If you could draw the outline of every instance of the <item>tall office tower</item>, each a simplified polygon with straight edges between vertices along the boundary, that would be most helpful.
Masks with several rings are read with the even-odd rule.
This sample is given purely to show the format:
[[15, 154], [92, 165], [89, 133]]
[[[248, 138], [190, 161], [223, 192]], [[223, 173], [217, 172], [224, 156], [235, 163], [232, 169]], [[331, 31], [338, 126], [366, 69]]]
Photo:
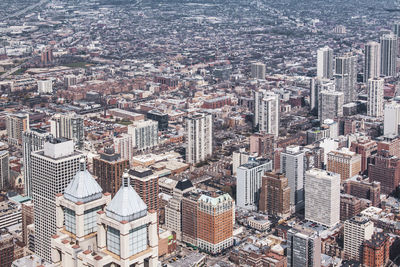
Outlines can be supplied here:
[[368, 93], [367, 112], [368, 116], [376, 117], [380, 117], [383, 116], [383, 112], [384, 92], [384, 80], [380, 78], [374, 78], [368, 80], [368, 85], [367, 89]]
[[380, 52], [380, 44], [376, 42], [370, 41], [372, 42], [368, 42], [365, 46], [365, 51], [364, 72], [364, 82], [367, 83], [369, 79], [378, 78], [380, 77], [381, 70], [380, 72], [381, 65], [380, 63], [381, 57]]
[[333, 119], [338, 118], [343, 116], [343, 111], [344, 95], [342, 92], [332, 91], [321, 91], [319, 95], [318, 115], [319, 121], [320, 119], [321, 124], [327, 119]]
[[328, 47], [324, 47], [317, 50], [317, 77], [323, 79], [332, 79], [333, 77], [333, 49], [332, 49]]
[[380, 182], [381, 186], [381, 192], [385, 194], [389, 194], [393, 192], [400, 184], [400, 158], [390, 155], [387, 151], [379, 152], [378, 150], [378, 154], [373, 157], [371, 162], [369, 165], [368, 173], [371, 181]]
[[184, 194], [182, 201], [182, 241], [193, 245], [197, 247], [197, 211], [198, 213], [197, 202], [201, 195], [197, 192], [191, 192]]
[[43, 150], [32, 152], [31, 156], [32, 178], [32, 192], [34, 204], [35, 244], [35, 253], [42, 258], [49, 262], [51, 261], [51, 236], [56, 233], [56, 207], [55, 198], [56, 194], [63, 193], [65, 188], [73, 178], [76, 173], [79, 169], [79, 161], [83, 154], [74, 150], [73, 140], [50, 139], [48, 142], [45, 142]]
[[31, 153], [35, 151], [42, 150], [44, 146], [45, 141], [50, 138], [50, 133], [43, 130], [37, 129], [29, 129], [23, 133], [22, 139], [23, 149], [23, 163], [25, 192], [26, 196], [32, 198], [32, 174], [31, 157]]
[[361, 171], [361, 155], [355, 153], [346, 148], [342, 148], [339, 150], [333, 150], [327, 154], [327, 170], [331, 172], [338, 173], [340, 176], [342, 182], [360, 173]]
[[237, 174], [237, 169], [242, 165], [248, 162], [249, 156], [250, 158], [250, 153], [249, 153], [244, 149], [246, 148], [240, 148], [239, 151], [236, 151], [232, 153], [232, 174], [235, 175]]
[[310, 84], [310, 107], [312, 111], [314, 108], [317, 112], [319, 109], [319, 104], [318, 106], [320, 92], [325, 91], [335, 91], [335, 84], [333, 80], [326, 79], [312, 78]]
[[192, 182], [189, 180], [185, 179], [178, 182], [173, 190], [173, 197], [169, 200], [168, 204], [165, 208], [165, 226], [168, 230], [175, 231], [177, 240], [182, 240], [182, 201], [184, 194], [191, 192], [194, 188]]
[[159, 140], [158, 139], [158, 122], [150, 120], [145, 120], [141, 121], [135, 121], [130, 125], [128, 127], [128, 132], [132, 137], [132, 141], [133, 145], [136, 149], [141, 151], [152, 148], [158, 145]]
[[22, 143], [22, 138], [23, 132], [29, 129], [29, 114], [21, 113], [17, 113], [15, 114], [8, 114], [6, 118], [6, 124], [8, 143], [12, 145], [21, 145]]
[[369, 182], [369, 178], [361, 179], [358, 177], [353, 177], [353, 178], [346, 180], [343, 184], [343, 190], [345, 194], [351, 195], [360, 198], [366, 199], [370, 201], [372, 205], [376, 207], [380, 205], [381, 201], [380, 199], [381, 191], [381, 186], [379, 182]]
[[304, 152], [300, 150], [300, 146], [288, 146], [284, 152], [281, 152], [280, 165], [280, 169], [283, 174], [287, 177], [290, 189], [290, 202], [292, 210], [297, 211], [301, 210], [304, 206], [304, 175], [305, 171], [304, 164]]
[[0, 152], [0, 190], [2, 190], [6, 191], [11, 186], [10, 181], [10, 175], [9, 158], [9, 154], [8, 150], [3, 150], [1, 151]]
[[52, 81], [53, 80], [39, 80], [38, 82], [37, 80], [38, 92], [40, 94], [51, 94], [53, 92]]
[[275, 142], [275, 138], [273, 134], [257, 133], [256, 133], [250, 136], [250, 153], [265, 157], [272, 158], [276, 145]]
[[12, 266], [12, 265], [14, 258], [14, 240], [13, 235], [7, 232], [3, 232], [3, 229], [0, 233], [0, 266], [9, 267], [7, 266]]
[[262, 178], [262, 184], [260, 196], [259, 206], [259, 210], [265, 212], [270, 215], [275, 215], [284, 218], [288, 218], [290, 215], [290, 189], [288, 183], [288, 179], [283, 175], [279, 173], [267, 172]]
[[22, 241], [26, 247], [28, 244], [28, 225], [33, 224], [34, 222], [34, 206], [32, 201], [30, 201], [22, 203], [21, 207], [22, 223]]
[[186, 118], [186, 141], [187, 145], [186, 150], [186, 162], [190, 164], [195, 164], [205, 160], [212, 155], [213, 147], [213, 127], [212, 114], [204, 113], [199, 113], [194, 115], [193, 115]]
[[115, 197], [111, 199], [110, 194], [102, 194], [101, 188], [87, 171], [81, 170], [67, 187], [64, 196], [58, 195], [56, 200], [57, 206], [57, 235], [52, 236], [52, 262], [61, 266], [118, 266], [122, 267], [141, 266], [158, 267], [158, 251], [157, 216], [155, 211], [148, 210], [147, 206], [130, 185], [129, 174], [125, 172], [122, 178], [123, 182]]
[[199, 248], [208, 252], [211, 254], [219, 254], [233, 245], [233, 230], [235, 211], [235, 203], [229, 194], [221, 192], [214, 192], [209, 195], [204, 194], [200, 196], [197, 206], [198, 211], [197, 214], [197, 242]]
[[76, 147], [78, 148], [82, 148], [84, 140], [84, 119], [80, 116], [76, 114], [72, 113], [66, 114], [58, 114], [54, 115], [50, 121], [51, 129], [51, 133], [54, 137], [59, 138], [64, 138], [73, 140]]
[[329, 172], [319, 169], [311, 169], [306, 172], [305, 179], [305, 219], [328, 227], [334, 227], [340, 220], [340, 174]]
[[266, 73], [266, 65], [262, 63], [258, 62], [256, 63], [252, 63], [251, 66], [251, 77], [255, 79], [265, 79]]
[[387, 76], [391, 76], [395, 77], [397, 74], [397, 69], [396, 71], [397, 66], [398, 42], [398, 38], [396, 35], [392, 34], [385, 34], [387, 35], [383, 35], [380, 39], [381, 53], [381, 71], [382, 75]]
[[370, 240], [372, 236], [374, 231], [374, 227], [373, 222], [366, 218], [358, 215], [348, 220], [344, 224], [344, 253], [345, 258], [357, 261], [362, 262], [362, 256], [363, 244], [365, 240]]
[[386, 233], [381, 232], [379, 233], [375, 233], [370, 240], [365, 241], [363, 245], [363, 266], [367, 267], [386, 266], [389, 260], [390, 248], [391, 243], [389, 237]]
[[265, 159], [257, 159], [253, 157], [250, 157], [247, 163], [240, 166], [237, 170], [237, 174], [236, 178], [237, 184], [237, 193], [236, 198], [237, 206], [245, 209], [256, 210], [257, 208], [260, 195], [260, 191], [262, 182], [262, 177], [266, 171], [272, 171], [272, 162]]
[[121, 159], [128, 160], [131, 165], [133, 161], [133, 148], [132, 137], [128, 134], [123, 134], [120, 136], [113, 139], [114, 145], [115, 153], [120, 154], [121, 158]]
[[339, 57], [336, 58], [335, 71], [335, 76], [334, 74], [336, 85], [336, 91], [343, 92], [344, 96], [344, 104], [351, 102], [357, 99], [357, 94], [356, 90], [357, 84], [357, 57], [350, 54]]
[[113, 149], [109, 148], [105, 149], [104, 153], [100, 153], [100, 158], [93, 158], [93, 172], [96, 177], [97, 175], [97, 180], [104, 191], [111, 193], [113, 197], [117, 192], [121, 186], [121, 177], [125, 169], [129, 169], [129, 160], [122, 159], [119, 154], [114, 153]]
[[351, 151], [361, 155], [361, 173], [362, 173], [366, 172], [368, 168], [368, 164], [370, 163], [371, 158], [373, 154], [376, 154], [377, 150], [377, 144], [375, 141], [371, 140], [371, 138], [366, 136], [362, 136], [364, 137], [357, 138], [357, 140], [351, 142], [350, 149]]
[[293, 228], [288, 231], [287, 236], [287, 266], [290, 267], [308, 266], [309, 267], [317, 267], [321, 266], [321, 239], [315, 232], [311, 230]]
[[255, 101], [254, 126], [259, 128], [259, 131], [269, 134], [273, 134], [276, 138], [279, 133], [279, 96], [271, 91], [260, 90], [255, 92], [254, 91]]
[[384, 109], [384, 135], [387, 136], [391, 135], [392, 136], [398, 136], [399, 134], [400, 114], [400, 104], [396, 102], [389, 102], [391, 103], [386, 103]]
[[169, 118], [168, 114], [167, 114], [155, 109], [148, 111], [146, 115], [147, 119], [155, 121], [159, 122], [158, 123], [158, 130], [160, 131], [164, 131], [168, 129], [168, 124]]

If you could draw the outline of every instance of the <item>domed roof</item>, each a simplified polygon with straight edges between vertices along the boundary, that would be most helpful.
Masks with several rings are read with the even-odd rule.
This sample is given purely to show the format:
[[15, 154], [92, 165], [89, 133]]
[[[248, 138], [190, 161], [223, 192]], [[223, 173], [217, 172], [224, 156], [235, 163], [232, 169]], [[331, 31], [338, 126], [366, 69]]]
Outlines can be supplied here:
[[103, 190], [91, 174], [87, 171], [86, 166], [86, 162], [83, 157], [80, 161], [80, 169], [66, 188], [64, 192], [64, 198], [73, 202], [81, 202], [86, 203], [91, 201], [97, 199], [101, 198]]
[[147, 206], [130, 184], [130, 179], [129, 175], [127, 171], [123, 175], [123, 184], [109, 204], [106, 208], [106, 215], [118, 221], [130, 221], [146, 216], [147, 212]]

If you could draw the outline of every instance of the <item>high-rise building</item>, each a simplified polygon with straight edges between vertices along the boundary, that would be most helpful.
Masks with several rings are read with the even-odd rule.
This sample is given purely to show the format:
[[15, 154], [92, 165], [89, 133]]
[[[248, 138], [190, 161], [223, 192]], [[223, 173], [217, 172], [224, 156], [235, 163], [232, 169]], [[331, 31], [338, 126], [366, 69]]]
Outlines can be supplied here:
[[393, 32], [396, 36], [400, 37], [400, 22], [395, 22], [393, 26]]
[[305, 219], [328, 227], [334, 227], [340, 220], [340, 178], [339, 174], [317, 169], [311, 169], [306, 172], [305, 179]]
[[138, 150], [144, 150], [152, 148], [158, 145], [158, 122], [151, 120], [144, 120], [140, 121], [135, 121], [130, 125], [128, 127], [128, 134], [132, 135], [132, 140], [133, 146]]
[[22, 223], [22, 240], [26, 247], [28, 244], [28, 225], [35, 223], [34, 222], [34, 206], [32, 201], [27, 201], [29, 202], [22, 203], [21, 207]]
[[314, 109], [318, 112], [319, 108], [319, 98], [320, 92], [325, 91], [335, 91], [335, 84], [333, 80], [326, 79], [312, 78], [310, 84], [310, 106], [311, 110], [315, 110]]
[[327, 154], [327, 170], [331, 172], [336, 173], [340, 175], [341, 181], [343, 181], [360, 173], [361, 169], [361, 155], [355, 153], [346, 148], [341, 149], [332, 151]]
[[376, 42], [370, 41], [372, 42], [368, 42], [365, 46], [365, 51], [364, 72], [364, 82], [367, 83], [369, 79], [374, 78], [379, 78], [381, 73], [380, 69], [381, 67], [380, 63], [381, 57], [380, 52], [380, 44]]
[[328, 47], [324, 47], [317, 50], [317, 76], [318, 78], [327, 79], [332, 79], [333, 77], [333, 49], [332, 49]]
[[132, 137], [128, 134], [123, 134], [120, 136], [113, 139], [114, 145], [115, 153], [120, 154], [121, 158], [121, 159], [128, 160], [131, 165], [133, 162], [133, 148]]
[[304, 207], [304, 175], [305, 171], [304, 164], [304, 152], [300, 150], [300, 146], [288, 146], [284, 152], [281, 152], [280, 164], [280, 168], [281, 172], [287, 177], [290, 190], [290, 202], [293, 212], [293, 208], [296, 212], [300, 210]]
[[384, 135], [387, 136], [391, 135], [392, 136], [398, 136], [399, 134], [400, 114], [400, 104], [397, 102], [389, 102], [391, 103], [386, 103], [384, 109]]
[[368, 164], [370, 163], [372, 155], [376, 154], [377, 150], [377, 143], [369, 138], [370, 137], [363, 136], [359, 138], [351, 143], [350, 148], [351, 151], [361, 155], [361, 173], [364, 173], [368, 168]]
[[274, 150], [276, 146], [275, 141], [275, 136], [272, 134], [261, 133], [263, 132], [259, 133], [256, 133], [250, 136], [250, 153], [252, 154], [256, 154], [263, 157], [272, 158]]
[[384, 92], [384, 80], [380, 78], [372, 78], [368, 80], [367, 94], [368, 92], [367, 112], [368, 116], [376, 117], [380, 117], [383, 116], [383, 112]]
[[255, 79], [265, 79], [266, 73], [266, 65], [262, 63], [258, 62], [251, 64], [251, 77]]
[[40, 94], [51, 94], [53, 91], [52, 80], [39, 80], [38, 82], [37, 80], [38, 92]]
[[367, 240], [370, 240], [372, 236], [374, 231], [374, 227], [373, 222], [366, 218], [358, 215], [348, 220], [344, 223], [344, 250], [345, 258], [357, 261], [362, 262], [363, 243]]
[[0, 266], [4, 266], [4, 267], [8, 266], [12, 266], [12, 263], [14, 259], [14, 241], [13, 236], [9, 233], [2, 230], [0, 233]]
[[109, 149], [105, 149], [104, 153], [100, 153], [100, 158], [93, 158], [93, 172], [96, 177], [97, 175], [97, 180], [104, 191], [111, 193], [113, 197], [117, 192], [121, 186], [121, 178], [123, 173], [125, 169], [129, 169], [129, 160], [122, 159], [119, 154], [114, 153], [113, 149], [107, 148]]
[[235, 175], [237, 174], [237, 169], [242, 165], [248, 162], [249, 156], [250, 158], [250, 153], [249, 153], [244, 149], [246, 148], [240, 148], [239, 151], [234, 151], [232, 154], [232, 174]]
[[254, 126], [258, 128], [261, 133], [261, 131], [268, 134], [273, 134], [276, 138], [279, 133], [279, 112], [280, 108], [279, 103], [279, 96], [271, 91], [260, 90], [254, 93], [255, 97], [255, 107], [254, 122]]
[[334, 91], [330, 91], [324, 90], [326, 91], [322, 91], [319, 93], [318, 110], [318, 117], [321, 123], [321, 124], [327, 119], [333, 119], [338, 118], [343, 116], [343, 114], [344, 94], [341, 92]]
[[73, 86], [77, 84], [77, 76], [73, 75], [66, 75], [64, 78], [64, 86], [67, 88], [71, 86]]
[[169, 118], [168, 114], [166, 114], [160, 111], [153, 109], [155, 110], [148, 111], [146, 115], [147, 119], [155, 121], [159, 122], [158, 123], [158, 130], [160, 131], [164, 131], [168, 129], [168, 122]]
[[321, 266], [321, 239], [314, 231], [309, 230], [293, 228], [288, 231], [287, 236], [287, 267], [297, 267], [302, 266], [317, 267]]
[[385, 34], [380, 38], [381, 54], [381, 73], [385, 76], [391, 76], [395, 77], [397, 75], [397, 71], [396, 69], [397, 65], [398, 43], [398, 38], [396, 35], [392, 34]]
[[386, 151], [379, 152], [378, 150], [378, 154], [373, 157], [371, 162], [369, 165], [368, 174], [370, 178], [370, 181], [380, 182], [381, 186], [381, 191], [385, 194], [389, 194], [393, 192], [400, 184], [400, 159], [391, 155]]
[[31, 153], [32, 179], [32, 193], [34, 204], [35, 244], [35, 253], [47, 261], [51, 262], [51, 236], [56, 233], [56, 207], [55, 198], [56, 194], [65, 192], [64, 190], [79, 169], [79, 162], [82, 154], [74, 150], [73, 140], [50, 139], [48, 142], [45, 142], [43, 150], [36, 151]]
[[208, 195], [202, 194], [198, 200], [197, 205], [197, 244], [199, 248], [208, 252], [211, 254], [219, 254], [233, 245], [233, 230], [235, 211], [235, 203], [228, 193], [214, 192]]
[[84, 140], [84, 122], [83, 118], [79, 115], [72, 113], [66, 114], [58, 114], [54, 115], [50, 122], [51, 130], [51, 134], [56, 138], [64, 138], [68, 139], [73, 140], [76, 147], [78, 148], [82, 148]]
[[358, 198], [366, 199], [370, 201], [371, 201], [372, 206], [376, 206], [375, 207], [379, 206], [381, 202], [380, 198], [381, 190], [381, 186], [379, 182], [369, 182], [369, 178], [364, 179], [364, 180], [359, 177], [354, 177], [347, 180], [343, 183], [344, 193], [354, 196]]
[[200, 113], [193, 115], [186, 118], [186, 141], [187, 145], [186, 150], [186, 162], [190, 164], [196, 164], [200, 162], [205, 160], [212, 155], [213, 147], [213, 128], [212, 115], [208, 113]]
[[22, 143], [22, 138], [23, 132], [29, 129], [29, 114], [21, 113], [17, 113], [15, 114], [8, 114], [6, 118], [6, 124], [8, 143], [11, 145], [21, 145]]
[[102, 194], [102, 189], [83, 166], [65, 190], [65, 195], [59, 194], [56, 199], [57, 207], [57, 234], [52, 236], [52, 262], [61, 266], [118, 266], [122, 267], [141, 266], [158, 267], [158, 250], [157, 217], [156, 212], [148, 209], [146, 205], [130, 185], [129, 176], [127, 172], [123, 174], [121, 187], [113, 198], [108, 194]]
[[357, 93], [356, 89], [357, 85], [357, 57], [350, 54], [344, 55], [336, 58], [335, 71], [335, 81], [336, 85], [335, 90], [344, 94], [344, 104], [355, 101], [357, 97]]
[[288, 179], [283, 175], [279, 173], [271, 172], [267, 172], [262, 178], [262, 184], [260, 196], [259, 206], [259, 210], [267, 213], [271, 215], [275, 215], [283, 218], [287, 218], [291, 215], [290, 208], [290, 188], [288, 184]]
[[0, 190], [2, 190], [6, 191], [11, 186], [10, 181], [10, 175], [9, 158], [9, 154], [8, 150], [1, 150], [0, 153]]
[[182, 228], [182, 241], [197, 246], [197, 215], [198, 209], [197, 204], [201, 194], [197, 192], [189, 192], [185, 194], [182, 200]]
[[344, 222], [345, 221], [352, 218], [357, 215], [362, 211], [362, 207], [361, 200], [358, 198], [354, 196], [346, 194], [341, 194], [340, 197], [340, 221]]
[[370, 240], [365, 241], [363, 245], [363, 266], [368, 267], [381, 267], [386, 266], [389, 260], [390, 245], [389, 236], [386, 234], [381, 232], [379, 233], [375, 233]]
[[24, 172], [23, 173], [24, 177], [25, 193], [28, 197], [32, 198], [32, 174], [31, 157], [31, 153], [35, 151], [42, 150], [46, 141], [50, 138], [50, 133], [43, 130], [37, 129], [29, 129], [23, 133], [22, 139], [23, 149], [23, 168]]
[[253, 157], [250, 157], [247, 163], [240, 166], [237, 170], [237, 177], [236, 175], [237, 187], [236, 201], [237, 206], [245, 209], [256, 210], [257, 208], [260, 196], [260, 192], [262, 181], [262, 177], [266, 171], [272, 171], [272, 161], [264, 159], [257, 159]]

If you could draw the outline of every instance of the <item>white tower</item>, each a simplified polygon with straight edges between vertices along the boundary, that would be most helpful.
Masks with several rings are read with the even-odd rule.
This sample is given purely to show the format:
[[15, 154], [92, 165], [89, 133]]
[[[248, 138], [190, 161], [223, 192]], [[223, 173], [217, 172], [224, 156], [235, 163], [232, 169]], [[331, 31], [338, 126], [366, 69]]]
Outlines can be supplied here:
[[394, 77], [398, 74], [396, 69], [397, 65], [398, 43], [398, 38], [396, 35], [392, 34], [385, 34], [387, 35], [383, 35], [380, 39], [381, 53], [381, 73], [385, 76], [390, 76]]
[[186, 118], [186, 130], [187, 134], [186, 139], [187, 144], [186, 153], [186, 162], [190, 164], [195, 164], [205, 160], [212, 155], [213, 147], [212, 145], [213, 131], [212, 115], [207, 113], [200, 113], [193, 115]]
[[398, 127], [399, 129], [400, 119], [400, 104], [396, 102], [386, 103], [384, 110], [384, 135], [392, 135], [396, 136], [399, 134]]
[[364, 73], [364, 82], [367, 83], [370, 78], [379, 78], [381, 72], [380, 68], [381, 68], [380, 62], [381, 58], [380, 51], [381, 48], [379, 43], [370, 41], [372, 42], [368, 42], [365, 46], [365, 52]]
[[367, 112], [368, 116], [376, 117], [380, 117], [383, 116], [383, 112], [384, 92], [384, 80], [380, 78], [373, 78], [368, 80], [368, 95]]
[[324, 47], [317, 50], [317, 77], [323, 79], [332, 79], [333, 77], [333, 51], [330, 47]]

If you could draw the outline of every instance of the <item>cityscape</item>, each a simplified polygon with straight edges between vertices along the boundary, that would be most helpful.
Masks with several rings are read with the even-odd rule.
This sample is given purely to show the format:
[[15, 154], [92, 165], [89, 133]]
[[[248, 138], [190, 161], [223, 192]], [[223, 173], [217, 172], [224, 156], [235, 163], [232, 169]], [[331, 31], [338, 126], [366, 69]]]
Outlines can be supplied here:
[[1, 0], [0, 5], [0, 267], [230, 267], [400, 267], [400, 0], [297, 0]]

